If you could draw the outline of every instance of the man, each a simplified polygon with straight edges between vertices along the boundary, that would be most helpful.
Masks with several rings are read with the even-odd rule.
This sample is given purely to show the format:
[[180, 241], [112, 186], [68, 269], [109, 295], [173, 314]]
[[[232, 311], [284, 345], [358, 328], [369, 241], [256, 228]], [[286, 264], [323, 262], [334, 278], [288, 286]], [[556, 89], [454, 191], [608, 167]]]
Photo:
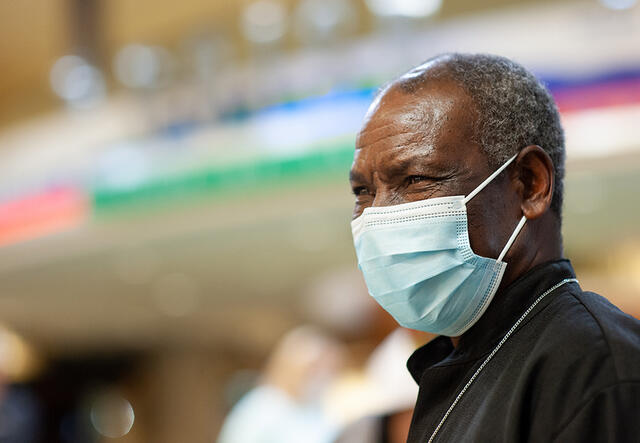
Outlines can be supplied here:
[[562, 258], [561, 217], [565, 152], [563, 132], [553, 98], [529, 71], [505, 58], [488, 55], [447, 54], [433, 58], [387, 85], [371, 105], [358, 138], [350, 178], [356, 199], [352, 227], [359, 264], [371, 295], [405, 327], [442, 334], [413, 354], [407, 364], [420, 389], [407, 441], [547, 442], [640, 441], [640, 324], [598, 295], [581, 290], [569, 261]]

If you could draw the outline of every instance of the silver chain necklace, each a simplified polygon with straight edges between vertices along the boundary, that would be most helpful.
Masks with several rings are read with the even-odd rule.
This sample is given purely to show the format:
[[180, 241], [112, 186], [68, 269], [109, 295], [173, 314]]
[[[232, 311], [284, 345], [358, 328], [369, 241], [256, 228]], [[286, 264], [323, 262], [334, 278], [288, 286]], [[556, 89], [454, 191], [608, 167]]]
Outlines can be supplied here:
[[427, 443], [432, 443], [434, 440], [437, 434], [442, 427], [454, 408], [459, 402], [462, 397], [475, 380], [480, 373], [489, 362], [527, 316], [535, 307], [543, 299], [551, 292], [569, 282], [578, 282], [577, 278], [567, 278], [558, 283], [550, 288], [538, 297], [535, 301], [521, 316], [514, 324], [497, 345], [478, 368], [466, 384], [459, 393], [446, 412], [429, 439]]

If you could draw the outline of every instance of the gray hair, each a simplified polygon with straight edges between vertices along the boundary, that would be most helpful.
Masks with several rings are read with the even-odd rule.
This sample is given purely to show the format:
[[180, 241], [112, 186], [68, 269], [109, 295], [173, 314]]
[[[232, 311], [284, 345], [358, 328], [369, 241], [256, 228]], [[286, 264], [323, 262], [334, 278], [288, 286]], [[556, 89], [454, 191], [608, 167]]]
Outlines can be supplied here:
[[551, 209], [560, 217], [562, 208], [565, 153], [564, 134], [555, 102], [546, 88], [534, 75], [521, 65], [504, 57], [486, 54], [471, 54], [449, 53], [434, 57], [410, 71], [410, 75], [391, 83], [400, 87], [404, 92], [413, 93], [424, 83], [431, 79], [440, 78], [453, 80], [463, 88], [477, 107], [478, 115], [475, 131], [476, 142], [484, 149], [492, 166], [497, 168], [527, 145], [538, 145], [547, 152], [553, 163], [555, 170], [555, 183], [551, 205]]

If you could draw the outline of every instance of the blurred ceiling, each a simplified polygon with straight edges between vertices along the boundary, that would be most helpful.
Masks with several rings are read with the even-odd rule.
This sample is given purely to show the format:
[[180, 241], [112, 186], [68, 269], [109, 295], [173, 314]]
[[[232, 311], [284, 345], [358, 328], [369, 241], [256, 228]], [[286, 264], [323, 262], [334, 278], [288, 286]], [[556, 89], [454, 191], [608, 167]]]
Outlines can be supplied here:
[[[60, 105], [49, 86], [49, 73], [55, 61], [63, 55], [75, 53], [88, 57], [109, 75], [112, 57], [122, 46], [132, 43], [142, 43], [162, 46], [176, 51], [191, 38], [203, 33], [220, 34], [229, 39], [238, 57], [247, 56], [247, 44], [243, 39], [238, 25], [241, 10], [250, 2], [246, 0], [225, 1], [219, 0], [192, 0], [180, 2], [164, 0], [23, 0], [18, 2], [0, 2], [0, 65], [4, 68], [0, 80], [0, 127], [48, 111]], [[485, 0], [481, 2], [470, 0], [446, 0], [436, 17], [426, 21], [424, 25], [456, 16], [513, 5], [532, 3], [551, 3], [551, 0]], [[361, 17], [356, 33], [363, 34], [371, 31], [373, 18], [367, 11], [363, 0], [354, 0]], [[290, 35], [285, 47], [293, 49], [297, 46]], [[283, 0], [284, 4], [290, 9], [296, 4], [297, 0]], [[116, 87], [112, 80], [110, 87]]]

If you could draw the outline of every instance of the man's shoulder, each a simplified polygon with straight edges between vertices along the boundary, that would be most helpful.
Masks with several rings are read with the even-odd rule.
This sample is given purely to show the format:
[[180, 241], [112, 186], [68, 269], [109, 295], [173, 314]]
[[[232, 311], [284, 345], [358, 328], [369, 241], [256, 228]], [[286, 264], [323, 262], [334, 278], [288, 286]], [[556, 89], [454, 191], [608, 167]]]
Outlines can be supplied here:
[[551, 435], [548, 441], [629, 441], [629, 435], [637, 435], [637, 422], [630, 421], [639, 405], [637, 396], [640, 391], [640, 321], [624, 313], [605, 298], [595, 293], [583, 291], [576, 285], [561, 293], [549, 305], [547, 314], [551, 319], [540, 340], [549, 340], [555, 337], [556, 342], [549, 365], [539, 365], [544, 368], [544, 386], [551, 384], [553, 392], [543, 393], [545, 404], [551, 414], [556, 417]]
[[[524, 336], [521, 341], [527, 345], [520, 357], [520, 367], [519, 380], [523, 380], [521, 393], [522, 399], [533, 399], [533, 405], [528, 403], [523, 408], [531, 407], [536, 413], [536, 420], [549, 428], [550, 435], [560, 436], [565, 428], [572, 428], [575, 418], [584, 414], [601, 414], [605, 405], [620, 413], [632, 407], [627, 392], [638, 392], [640, 388], [640, 322], [624, 313], [604, 298], [594, 293], [582, 291], [578, 285], [571, 285], [555, 295], [522, 330]], [[562, 438], [558, 441], [581, 441]]]
[[578, 288], [562, 292], [548, 307], [549, 324], [542, 335], [542, 339], [553, 337], [558, 352], [565, 354], [565, 358], [586, 361], [598, 361], [610, 363], [613, 372], [611, 381], [640, 380], [640, 321], [623, 312], [601, 295], [591, 292], [583, 291]]

